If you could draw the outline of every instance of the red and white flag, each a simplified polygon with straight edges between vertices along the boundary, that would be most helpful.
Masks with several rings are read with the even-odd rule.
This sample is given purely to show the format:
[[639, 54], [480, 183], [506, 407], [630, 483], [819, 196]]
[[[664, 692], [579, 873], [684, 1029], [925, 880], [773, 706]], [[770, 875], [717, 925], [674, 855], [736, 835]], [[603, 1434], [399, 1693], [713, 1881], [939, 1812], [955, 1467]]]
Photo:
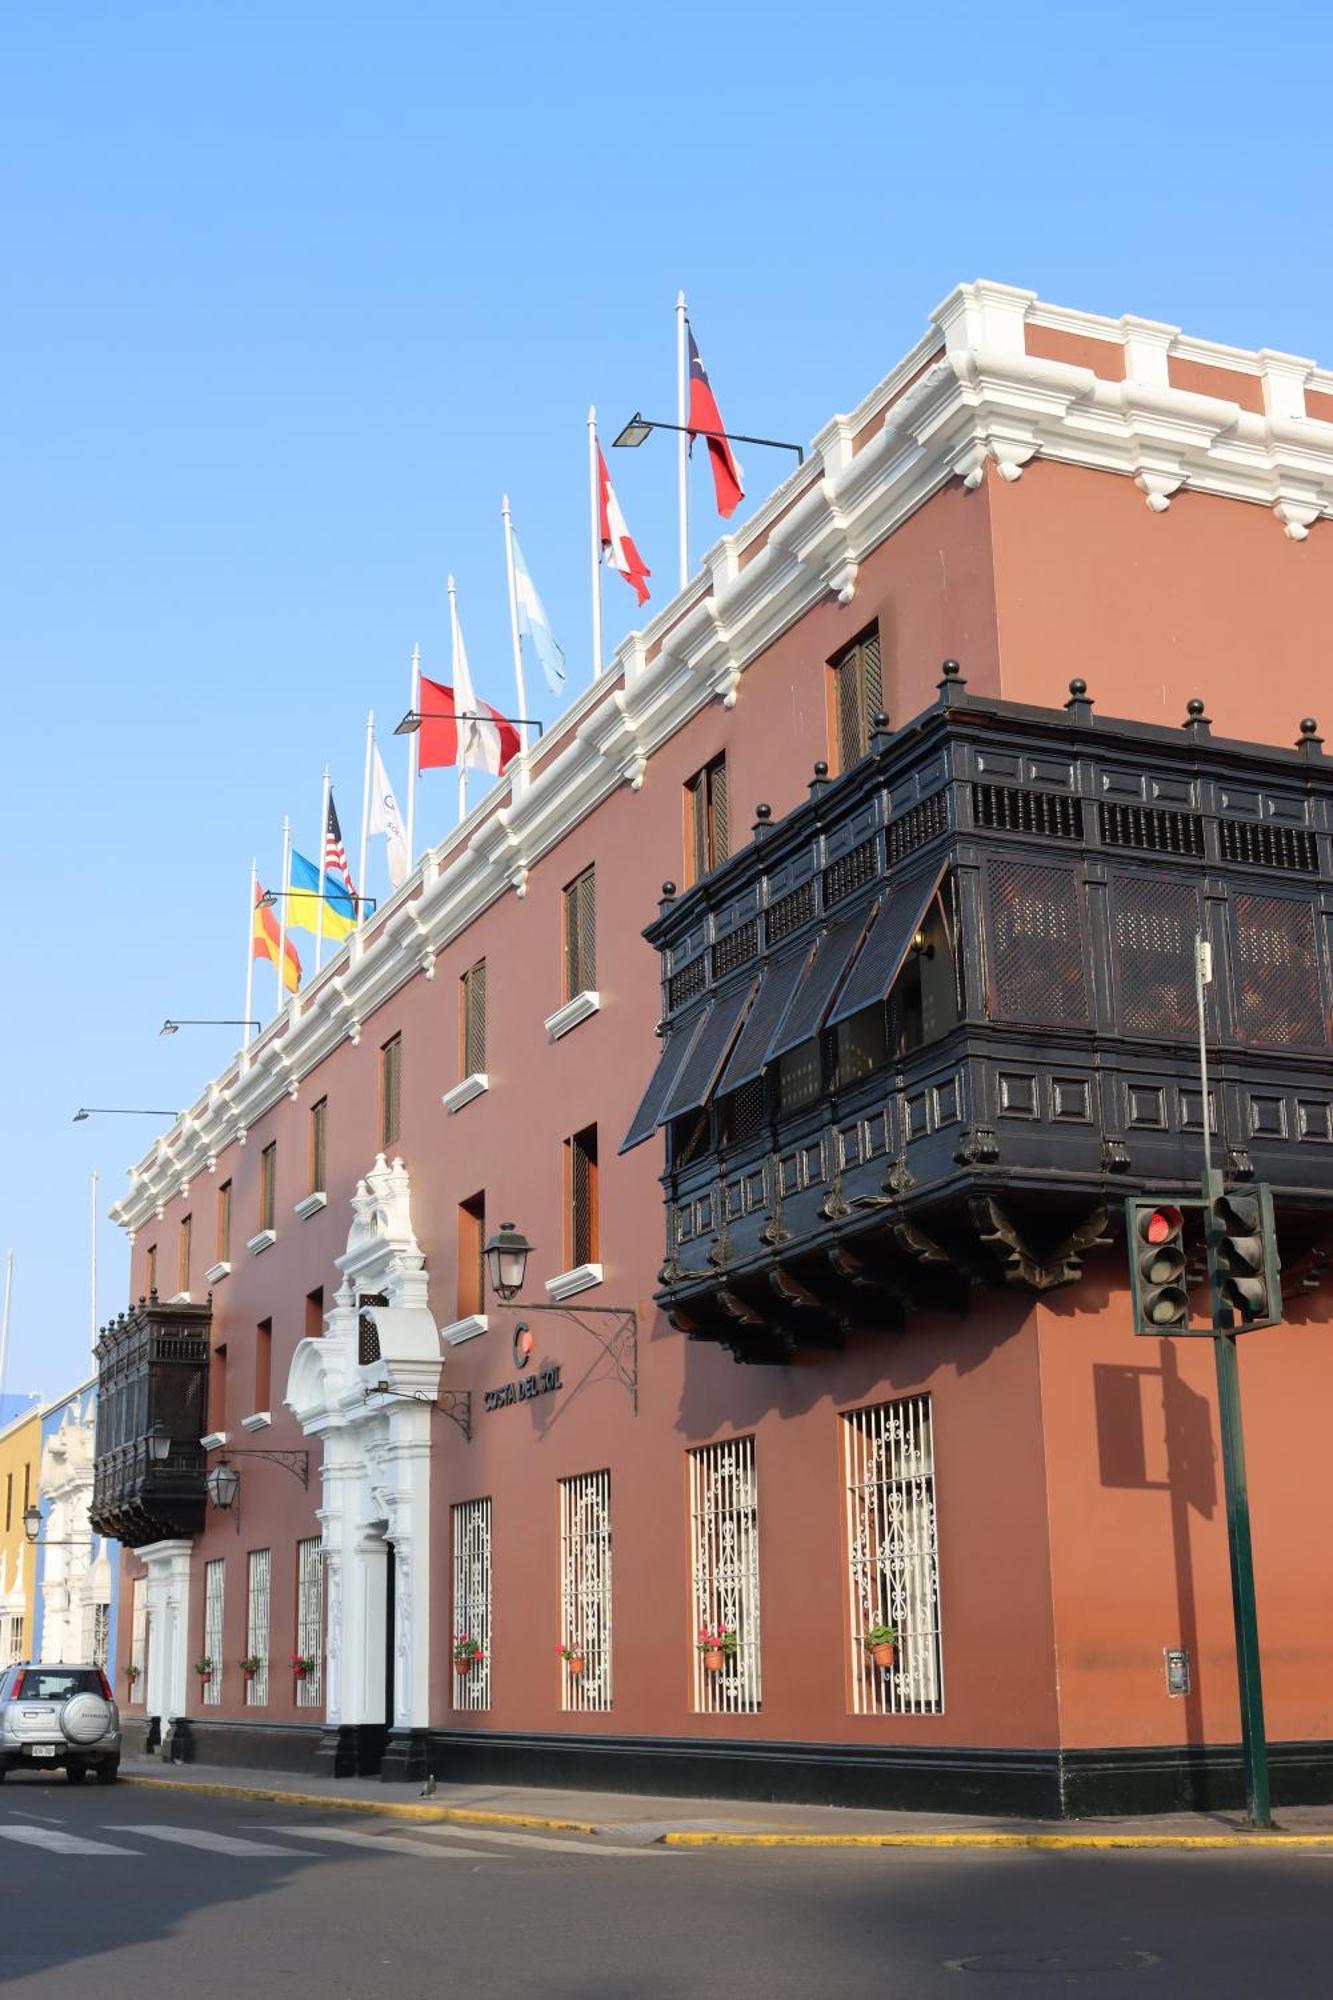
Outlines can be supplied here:
[[600, 537], [603, 562], [620, 573], [635, 592], [640, 606], [649, 600], [650, 594], [646, 581], [651, 574], [630, 535], [610, 480], [604, 455], [599, 440], [597, 445]]
[[517, 731], [510, 721], [478, 699], [456, 672], [457, 689], [420, 677], [421, 722], [418, 740], [419, 767], [460, 766], [484, 770], [500, 776], [521, 747]]
[[687, 322], [688, 342], [688, 423], [691, 451], [695, 435], [705, 436], [714, 482], [717, 508], [720, 515], [729, 519], [744, 495], [742, 470], [724, 433], [725, 427], [693, 334]]

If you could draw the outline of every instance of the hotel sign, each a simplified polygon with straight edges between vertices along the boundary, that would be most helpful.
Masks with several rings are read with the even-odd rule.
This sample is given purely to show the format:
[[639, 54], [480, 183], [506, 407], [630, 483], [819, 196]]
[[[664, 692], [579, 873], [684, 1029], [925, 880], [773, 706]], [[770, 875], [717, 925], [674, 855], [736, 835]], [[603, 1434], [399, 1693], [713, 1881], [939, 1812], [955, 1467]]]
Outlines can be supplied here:
[[484, 1409], [489, 1412], [505, 1407], [522, 1403], [562, 1388], [560, 1363], [542, 1369], [532, 1376], [486, 1391], [484, 1395]]

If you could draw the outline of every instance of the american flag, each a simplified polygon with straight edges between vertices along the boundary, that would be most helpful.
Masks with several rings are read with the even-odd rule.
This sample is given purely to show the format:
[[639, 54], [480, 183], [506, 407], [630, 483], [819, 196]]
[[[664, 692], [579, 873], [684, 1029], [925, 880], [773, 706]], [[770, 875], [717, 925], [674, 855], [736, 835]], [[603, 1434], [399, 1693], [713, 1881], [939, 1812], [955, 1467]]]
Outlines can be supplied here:
[[355, 892], [350, 874], [334, 800], [330, 792], [323, 858], [323, 866], [326, 876], [335, 875], [339, 877], [349, 897], [355, 899]]

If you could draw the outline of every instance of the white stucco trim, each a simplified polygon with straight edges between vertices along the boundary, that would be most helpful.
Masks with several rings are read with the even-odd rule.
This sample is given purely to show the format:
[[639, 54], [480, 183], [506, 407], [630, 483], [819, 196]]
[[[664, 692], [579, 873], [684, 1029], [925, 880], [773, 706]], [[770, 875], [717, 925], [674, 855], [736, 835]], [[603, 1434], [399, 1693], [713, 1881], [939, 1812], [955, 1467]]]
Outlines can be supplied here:
[[597, 990], [587, 989], [577, 994], [543, 1021], [545, 1029], [552, 1040], [557, 1040], [600, 1009], [600, 994]]
[[220, 1448], [226, 1445], [228, 1438], [228, 1434], [224, 1429], [203, 1435], [200, 1440], [201, 1447], [206, 1451]]
[[441, 1103], [449, 1114], [454, 1114], [489, 1088], [489, 1075], [484, 1072], [473, 1072], [441, 1096]]
[[226, 1260], [218, 1260], [205, 1271], [205, 1281], [211, 1286], [230, 1274], [231, 1268], [230, 1262]]
[[148, 1638], [145, 1710], [150, 1717], [159, 1717], [164, 1727], [187, 1712], [189, 1704], [190, 1563], [194, 1545], [190, 1539], [178, 1538], [147, 1545], [135, 1551], [147, 1570], [145, 1593]]
[[276, 1242], [277, 1238], [276, 1230], [269, 1228], [260, 1231], [247, 1240], [246, 1247], [247, 1251], [254, 1255], [260, 1254]]
[[603, 1279], [603, 1267], [601, 1263], [588, 1263], [571, 1269], [545, 1281], [545, 1288], [549, 1297], [555, 1300], [563, 1300], [600, 1284]]
[[325, 1208], [327, 1204], [327, 1193], [321, 1190], [311, 1192], [293, 1205], [293, 1211], [296, 1216], [303, 1220]]
[[241, 1418], [241, 1428], [248, 1432], [256, 1432], [271, 1426], [271, 1413], [266, 1411], [252, 1413]]
[[459, 1346], [488, 1332], [489, 1322], [487, 1314], [472, 1314], [439, 1328], [439, 1339], [447, 1346]]

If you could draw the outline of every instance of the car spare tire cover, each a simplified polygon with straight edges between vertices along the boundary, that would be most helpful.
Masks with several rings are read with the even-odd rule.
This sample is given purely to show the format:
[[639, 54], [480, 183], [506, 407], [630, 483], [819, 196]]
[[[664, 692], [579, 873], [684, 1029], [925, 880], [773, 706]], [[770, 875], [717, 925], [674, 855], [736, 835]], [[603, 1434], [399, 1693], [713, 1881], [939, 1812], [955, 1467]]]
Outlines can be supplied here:
[[67, 1740], [73, 1743], [87, 1745], [95, 1743], [107, 1733], [112, 1723], [111, 1705], [102, 1696], [89, 1692], [75, 1694], [66, 1702], [60, 1712], [60, 1725]]

